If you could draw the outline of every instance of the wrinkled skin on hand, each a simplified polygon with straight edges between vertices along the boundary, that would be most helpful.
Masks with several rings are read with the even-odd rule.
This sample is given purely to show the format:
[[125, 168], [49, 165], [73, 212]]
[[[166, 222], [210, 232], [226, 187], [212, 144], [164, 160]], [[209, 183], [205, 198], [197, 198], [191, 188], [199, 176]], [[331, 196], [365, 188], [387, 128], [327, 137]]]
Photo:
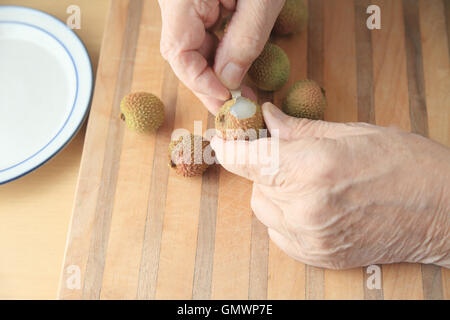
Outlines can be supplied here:
[[[255, 0], [247, 1], [225, 0], [159, 0], [162, 17], [161, 54], [167, 60], [178, 77], [203, 103], [215, 115], [225, 101], [231, 97], [228, 89], [238, 89], [247, 71], [253, 62], [261, 53], [278, 16], [286, 0]], [[220, 42], [210, 30], [218, 21], [220, 16], [220, 5], [233, 13], [226, 33]]]
[[269, 229], [270, 238], [287, 254], [306, 264], [333, 269], [344, 269], [381, 263], [412, 262], [433, 263], [450, 268], [450, 150], [443, 146], [428, 139], [392, 128], [384, 128], [362, 123], [340, 124], [292, 118], [285, 115], [270, 103], [263, 106], [266, 124], [273, 135], [279, 128], [279, 169], [275, 175], [263, 175], [261, 169], [264, 164], [247, 162], [240, 164], [227, 160], [234, 153], [238, 157], [244, 154], [256, 154], [261, 146], [273, 148], [273, 138], [252, 141], [226, 142], [216, 137], [211, 142], [220, 163], [228, 170], [254, 181], [251, 205], [255, 214]]

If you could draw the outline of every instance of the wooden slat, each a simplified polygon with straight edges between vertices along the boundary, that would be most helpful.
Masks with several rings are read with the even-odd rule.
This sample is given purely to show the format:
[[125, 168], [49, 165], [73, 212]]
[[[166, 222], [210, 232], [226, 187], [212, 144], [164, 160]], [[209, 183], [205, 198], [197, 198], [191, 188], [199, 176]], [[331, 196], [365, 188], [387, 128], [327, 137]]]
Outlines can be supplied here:
[[[115, 90], [120, 64], [120, 57], [127, 18], [123, 13], [127, 11], [129, 1], [122, 1], [110, 7], [105, 34], [115, 35], [114, 41], [106, 41], [107, 35], [104, 38], [97, 76], [96, 88], [92, 104], [93, 106], [90, 115], [81, 165], [76, 198], [71, 221], [59, 291], [59, 297], [66, 299], [81, 299], [83, 291], [78, 289], [69, 289], [66, 284], [71, 274], [67, 273], [69, 267], [74, 266], [81, 271], [81, 289], [83, 288], [85, 280], [85, 273], [93, 228], [96, 207], [102, 181], [102, 170], [107, 146], [106, 141], [111, 113], [114, 113], [113, 105], [115, 101], [114, 96], [109, 93]], [[117, 57], [117, 59], [109, 59], [109, 57]]]
[[445, 15], [446, 25], [447, 42], [449, 51], [449, 57], [450, 55], [450, 0], [443, 0], [444, 4]]
[[[169, 66], [164, 63], [159, 53], [159, 43], [161, 19], [157, 2], [149, 0], [129, 1], [112, 1], [89, 125], [60, 290], [61, 298], [216, 299], [401, 299], [436, 299], [449, 297], [449, 271], [435, 267], [406, 264], [382, 266], [383, 290], [367, 290], [365, 269], [334, 271], [307, 266], [288, 257], [268, 239], [267, 230], [252, 213], [250, 206], [252, 182], [236, 176], [217, 166], [210, 169], [204, 176], [191, 179], [178, 177], [168, 167], [167, 149], [173, 129], [184, 128], [193, 132], [194, 120], [201, 120], [204, 129], [213, 126], [213, 118], [187, 88], [180, 84]], [[308, 2], [310, 19], [308, 32], [275, 40], [289, 55], [293, 71], [287, 85], [275, 94], [258, 92], [259, 102], [272, 101], [279, 106], [288, 88], [293, 82], [306, 78], [315, 79], [326, 91], [329, 104], [325, 120], [343, 122], [364, 121], [386, 126], [393, 125], [425, 135], [430, 137], [449, 145], [449, 98], [448, 13], [448, 0], [406, 0], [402, 1], [376, 0], [312, 0]], [[142, 90], [159, 94], [166, 105], [166, 122], [155, 135], [140, 136], [128, 131], [118, 119], [120, 98], [131, 90]], [[365, 26], [367, 15], [364, 11], [370, 3], [380, 5], [382, 13], [382, 29], [370, 31]], [[69, 276], [66, 271], [70, 265], [80, 266], [83, 290], [70, 290], [64, 285]]]
[[441, 271], [442, 275], [441, 275], [443, 287], [443, 298], [447, 300], [449, 300], [450, 298], [450, 269], [442, 268], [441, 267]]
[[[368, 15], [366, 13], [368, 6], [372, 3], [368, 0], [355, 0], [355, 29], [356, 51], [357, 78], [358, 120], [360, 122], [365, 122], [375, 124], [376, 122], [374, 95], [374, 76], [373, 53], [372, 33], [377, 31], [372, 31], [365, 27]], [[383, 300], [383, 290], [374, 288], [369, 289], [367, 282], [371, 274], [367, 272], [367, 266], [362, 270], [364, 279], [363, 282], [364, 298], [368, 300]], [[382, 271], [382, 265], [378, 266]]]
[[450, 61], [449, 55], [450, 53], [448, 38], [448, 29], [449, 17], [445, 17], [445, 7], [442, 1], [436, 0], [419, 1], [420, 23], [420, 37], [422, 45], [423, 65], [427, 109], [429, 133], [429, 137], [447, 146], [450, 146]]
[[403, 12], [405, 28], [405, 43], [407, 67], [408, 85], [409, 99], [410, 115], [411, 131], [422, 135], [426, 137], [428, 136], [428, 123], [427, 106], [425, 96], [425, 84], [422, 54], [422, 45], [420, 36], [419, 13], [418, 0], [403, 0]]
[[358, 92], [357, 96], [358, 102], [358, 121], [375, 124], [374, 88], [373, 57], [372, 31], [366, 27], [367, 15], [366, 10], [370, 4], [370, 0], [355, 0], [355, 49], [356, 57], [357, 79], [357, 88]]
[[[408, 89], [408, 79], [404, 21], [403, 18], [403, 7], [401, 1], [396, 1], [382, 0], [373, 2], [381, 7], [382, 17], [382, 28], [371, 34], [373, 42], [375, 101], [376, 124], [384, 126], [390, 126], [394, 125], [404, 130], [411, 131], [410, 113]], [[409, 286], [411, 297], [421, 298], [421, 273], [420, 266], [407, 264], [397, 265], [383, 266], [383, 293], [385, 299], [396, 299], [407, 293], [398, 288], [397, 280], [398, 274], [405, 272], [411, 276]]]
[[[324, 85], [324, 5], [325, 7], [324, 0], [309, 0], [308, 3], [309, 18], [308, 25], [308, 33], [307, 37], [308, 41], [307, 62], [307, 71], [308, 79], [315, 80], [321, 87], [326, 89]], [[306, 278], [305, 283], [305, 299], [323, 299], [324, 295], [324, 271], [323, 269], [307, 265], [305, 271]], [[328, 109], [325, 114], [325, 117], [328, 117]], [[331, 4], [327, 2], [326, 5]]]
[[[445, 145], [450, 146], [450, 82], [449, 33], [448, 16], [446, 17], [450, 10], [449, 1], [431, 0], [433, 1], [419, 1], [421, 41], [422, 49], [424, 77], [428, 119], [429, 137]], [[423, 265], [422, 270], [424, 297], [426, 299], [443, 299], [446, 284], [448, 286], [449, 279], [445, 277], [446, 273], [444, 269], [431, 265]]]
[[[188, 178], [177, 176], [174, 170], [171, 170], [169, 176], [163, 227], [156, 294], [156, 299], [191, 299], [195, 263], [198, 225], [202, 190], [202, 177]], [[208, 113], [198, 100], [184, 85], [180, 84], [178, 92], [177, 107], [174, 128], [187, 130], [194, 133], [194, 121], [200, 121], [206, 125]], [[166, 145], [165, 155], [168, 152]]]
[[324, 59], [324, 80], [323, 85], [325, 89], [328, 104], [325, 115], [327, 121], [340, 122], [354, 122], [358, 120], [358, 112], [356, 68], [356, 54], [355, 37], [349, 37], [348, 34], [355, 34], [355, 15], [354, 2], [351, 0], [343, 0], [338, 2], [330, 0], [325, 3], [324, 10], [324, 50], [325, 54]]
[[[282, 251], [270, 240], [269, 247], [268, 278], [267, 299], [284, 299], [301, 300], [305, 299], [305, 264], [295, 260]], [[290, 36], [277, 38], [274, 41], [285, 51], [289, 57], [291, 65], [291, 73], [288, 81], [284, 87], [279, 91], [275, 92], [273, 99], [276, 106], [281, 107], [282, 101], [291, 85], [296, 82], [307, 78], [307, 64], [308, 32], [304, 31]]]
[[[348, 34], [355, 34], [355, 9], [353, 0], [347, 0], [343, 1], [326, 1], [324, 8], [324, 50], [325, 54], [324, 59], [326, 63], [324, 65], [324, 85], [328, 102], [326, 113], [326, 120], [336, 122], [353, 122], [358, 120], [357, 79], [357, 63], [355, 58], [349, 59], [349, 57], [356, 57], [356, 52], [355, 37], [349, 37]], [[364, 297], [363, 286], [363, 276], [361, 268], [342, 271], [324, 270], [324, 299], [361, 299]]]
[[365, 286], [362, 268], [356, 268], [354, 269], [337, 271], [333, 270], [325, 270], [324, 279], [324, 298], [330, 300], [339, 300], [343, 299], [348, 300], [359, 300], [364, 299], [364, 286]]
[[250, 208], [249, 201], [252, 193], [251, 184], [247, 181], [228, 172], [221, 168], [220, 175], [218, 206], [215, 242], [213, 274], [212, 289], [212, 299], [247, 299], [249, 287], [250, 251], [252, 212]]
[[248, 298], [252, 300], [262, 300], [267, 299], [268, 268], [268, 262], [269, 246], [267, 228], [253, 214], [252, 221], [251, 246], [250, 256], [249, 289]]
[[268, 289], [267, 298], [271, 300], [305, 300], [305, 280], [306, 276], [305, 271], [305, 264], [299, 262], [288, 256], [271, 241], [269, 247], [268, 285]]
[[401, 263], [403, 264], [383, 265], [383, 291], [385, 300], [396, 300], [400, 299], [415, 300], [419, 300], [423, 299], [422, 280], [420, 265]]
[[[156, 134], [148, 135], [138, 135], [126, 129], [123, 142], [115, 201], [110, 230], [109, 241], [104, 271], [101, 295], [101, 299], [135, 299], [137, 290], [144, 234], [148, 200], [152, 173]], [[142, 11], [142, 24], [151, 26], [155, 28], [140, 28], [137, 50], [134, 66], [134, 73], [131, 92], [145, 91], [154, 93], [161, 97], [162, 83], [164, 72], [164, 62], [159, 54], [158, 46], [160, 39], [160, 16], [157, 4], [153, 2], [145, 2]], [[158, 63], [154, 63], [159, 56]]]
[[[249, 275], [249, 287], [248, 298], [254, 300], [261, 300], [267, 298], [268, 269], [269, 249], [269, 244], [267, 227], [262, 224], [253, 213], [252, 219], [251, 230], [250, 264]], [[257, 93], [258, 103], [261, 105], [267, 102], [273, 103], [274, 97], [273, 92], [266, 92], [253, 88]]]
[[404, 35], [405, 34], [402, 16], [402, 5], [400, 1], [381, 0], [372, 2], [380, 7], [382, 14], [382, 28], [372, 32], [373, 50], [374, 81], [376, 125], [389, 126], [394, 125], [406, 131], [410, 131], [409, 103], [408, 96], [408, 85], [406, 67], [406, 61]]
[[422, 277], [423, 293], [424, 299], [431, 300], [443, 300], [443, 290], [441, 269], [439, 266], [431, 265], [422, 265]]
[[[105, 154], [102, 172], [102, 178], [103, 182], [100, 186], [99, 195], [96, 206], [95, 217], [88, 258], [86, 269], [83, 293], [83, 298], [90, 299], [98, 299], [100, 296], [104, 266], [114, 201], [110, 201], [116, 191], [120, 158], [124, 129], [120, 122], [120, 117], [111, 117], [106, 140], [107, 147]], [[114, 94], [112, 112], [116, 114], [120, 114], [120, 102], [124, 95], [130, 92], [134, 68], [134, 60], [136, 55], [136, 51], [142, 8], [142, 1], [130, 1], [128, 9], [127, 23], [125, 27], [125, 32], [126, 36], [122, 45], [121, 59], [118, 74], [118, 80]]]
[[323, 85], [323, 80], [324, 48], [324, 7], [332, 4], [334, 1], [324, 0], [309, 0], [308, 3], [309, 18], [308, 23], [308, 33], [307, 37], [308, 41], [308, 49], [307, 53], [308, 65], [307, 72], [308, 70], [308, 78], [317, 81], [319, 85]]
[[[218, 165], [212, 165], [203, 176], [202, 181], [202, 185], [199, 220], [197, 244], [193, 288], [193, 299], [210, 299], [212, 291], [212, 278], [214, 259], [214, 249], [217, 211], [220, 168]], [[214, 128], [215, 118], [211, 113], [208, 117], [208, 128]]]
[[168, 64], [165, 64], [164, 73], [164, 78], [162, 88], [162, 97], [165, 107], [165, 121], [163, 125], [157, 132], [155, 150], [153, 157], [152, 177], [150, 183], [150, 193], [148, 198], [147, 215], [145, 223], [145, 229], [139, 275], [139, 279], [137, 295], [138, 299], [154, 299], [156, 294], [157, 279], [164, 215], [166, 203], [167, 187], [169, 174], [167, 149], [170, 142], [174, 125], [177, 100], [178, 81]]

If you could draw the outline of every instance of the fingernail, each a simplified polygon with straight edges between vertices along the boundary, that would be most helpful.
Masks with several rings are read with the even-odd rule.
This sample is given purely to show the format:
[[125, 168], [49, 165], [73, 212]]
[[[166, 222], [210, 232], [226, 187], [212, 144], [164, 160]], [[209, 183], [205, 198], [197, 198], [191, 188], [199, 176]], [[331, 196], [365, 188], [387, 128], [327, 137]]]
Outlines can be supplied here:
[[239, 87], [245, 72], [245, 70], [240, 66], [232, 62], [229, 62], [225, 67], [222, 72], [221, 75], [221, 79], [224, 85], [228, 87], [230, 89], [236, 89]]

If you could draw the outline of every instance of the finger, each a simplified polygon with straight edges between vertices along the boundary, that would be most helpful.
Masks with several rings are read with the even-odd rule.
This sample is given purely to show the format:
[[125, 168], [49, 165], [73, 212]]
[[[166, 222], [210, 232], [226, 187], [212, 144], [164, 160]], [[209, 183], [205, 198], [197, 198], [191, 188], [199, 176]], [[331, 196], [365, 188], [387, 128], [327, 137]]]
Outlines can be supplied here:
[[217, 74], [224, 85], [230, 89], [237, 89], [240, 85], [246, 73], [255, 59], [260, 55], [270, 35], [271, 30], [284, 3], [284, 0], [274, 0], [270, 1], [238, 1], [236, 7], [236, 11], [233, 15], [223, 39], [217, 51], [214, 69]]
[[204, 41], [198, 51], [206, 60], [208, 64], [208, 65], [212, 65], [214, 62], [215, 53], [219, 40], [215, 34], [212, 34], [208, 32], [206, 32]]
[[201, 94], [194, 92], [194, 93], [208, 110], [210, 112], [215, 116], [219, 111], [221, 107], [224, 103], [224, 101], [217, 99], [213, 97], [202, 94]]
[[[225, 102], [225, 101], [217, 99], [213, 97], [208, 96], [194, 92], [194, 93], [208, 110], [214, 115], [217, 115], [218, 112]], [[246, 86], [242, 86], [242, 96], [252, 100], [252, 101], [256, 101], [257, 98], [252, 89]]]
[[218, 12], [209, 15], [207, 2], [202, 1], [203, 5], [195, 6], [187, 5], [185, 1], [179, 2], [179, 6], [174, 5], [170, 5], [165, 1], [160, 1], [163, 20], [161, 43], [161, 52], [163, 56], [170, 64], [175, 73], [184, 84], [193, 91], [222, 100], [228, 99], [230, 95], [228, 91], [219, 80], [203, 55], [207, 56], [212, 45], [213, 39], [208, 36], [205, 30], [205, 21], [217, 19]]
[[256, 102], [257, 101], [257, 97], [256, 95], [250, 87], [243, 85], [241, 89], [241, 92], [242, 96], [247, 98], [251, 100]]
[[302, 118], [302, 119], [297, 118], [286, 115], [284, 112], [271, 103], [268, 102], [262, 105], [262, 109], [266, 125], [272, 135], [277, 135], [280, 139], [288, 141], [295, 140], [306, 137], [326, 138], [335, 139], [340, 137], [354, 134], [356, 129], [346, 124], [312, 120]]
[[188, 87], [195, 92], [216, 98], [220, 100], [227, 100], [230, 96], [229, 92], [218, 79], [215, 74], [209, 66], [205, 58], [197, 51], [184, 51], [173, 57], [169, 62], [178, 78]]
[[268, 227], [279, 231], [283, 230], [283, 214], [280, 208], [271, 201], [261, 190], [258, 184], [254, 183], [251, 201], [251, 207], [253, 211], [256, 216], [262, 223]]
[[[215, 116], [219, 111], [225, 102], [225, 101], [217, 99], [213, 97], [198, 93], [194, 92], [194, 93], [207, 109]], [[256, 96], [252, 90], [251, 88], [244, 86], [242, 88], [242, 96], [243, 96], [250, 99], [254, 101], [256, 100]]]
[[217, 1], [193, 1], [193, 6], [190, 1], [186, 1], [187, 5], [192, 6], [196, 12], [199, 17], [201, 18], [204, 23], [206, 28], [208, 28], [214, 25], [217, 21], [220, 15], [220, 9], [219, 2]]
[[279, 141], [273, 141], [270, 139], [261, 139], [249, 142], [247, 141], [225, 141], [216, 136], [211, 141], [211, 146], [215, 152], [217, 159], [226, 170], [258, 183], [266, 185], [279, 185], [283, 182], [282, 178], [279, 174], [279, 160]]
[[225, 9], [229, 11], [234, 11], [236, 7], [236, 0], [220, 0], [220, 1]]

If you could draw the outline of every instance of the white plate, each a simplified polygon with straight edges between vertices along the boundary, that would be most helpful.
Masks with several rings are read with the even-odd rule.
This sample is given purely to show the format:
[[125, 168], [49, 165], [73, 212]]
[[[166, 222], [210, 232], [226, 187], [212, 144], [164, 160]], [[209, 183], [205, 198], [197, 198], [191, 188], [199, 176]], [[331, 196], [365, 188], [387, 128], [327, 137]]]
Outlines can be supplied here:
[[14, 6], [0, 6], [0, 185], [18, 178], [42, 165], [60, 151], [75, 135], [83, 122], [89, 107], [93, 84], [91, 64], [86, 49], [76, 34], [63, 23], [50, 15], [33, 9]]

